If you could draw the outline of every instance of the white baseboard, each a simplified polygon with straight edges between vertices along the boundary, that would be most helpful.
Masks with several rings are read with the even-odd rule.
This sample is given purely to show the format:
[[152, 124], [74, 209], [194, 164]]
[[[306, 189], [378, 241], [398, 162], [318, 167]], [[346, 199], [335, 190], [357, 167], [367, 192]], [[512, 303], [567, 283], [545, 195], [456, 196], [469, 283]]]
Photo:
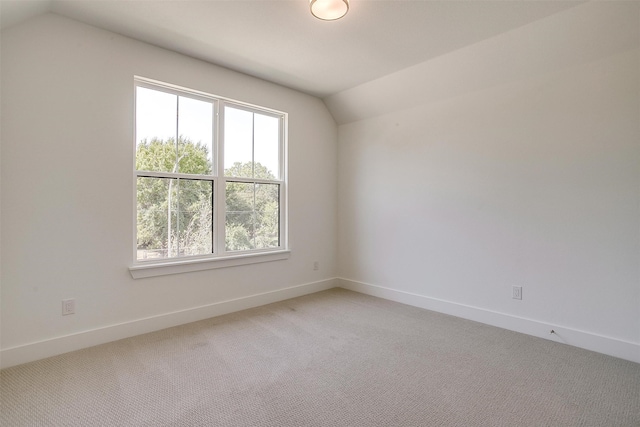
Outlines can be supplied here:
[[124, 323], [113, 325], [9, 348], [0, 351], [0, 368], [5, 368], [109, 342], [209, 318], [317, 292], [337, 287], [337, 280], [332, 278], [326, 280], [304, 284], [245, 297], [215, 303], [189, 309], [168, 313]]
[[[160, 315], [27, 344], [0, 350], [0, 368], [5, 368], [109, 342], [234, 312], [338, 287], [438, 312], [447, 314], [562, 343], [640, 363], [640, 345], [635, 343], [519, 317], [406, 292], [342, 278], [334, 278], [291, 287]], [[556, 332], [552, 335], [548, 334], [551, 329]]]
[[[546, 339], [593, 351], [635, 362], [640, 364], [640, 344], [620, 340], [587, 332], [502, 313], [433, 298], [425, 296], [378, 286], [343, 278], [337, 278], [338, 284], [342, 288], [446, 314]], [[549, 334], [550, 330], [554, 330], [555, 334]]]

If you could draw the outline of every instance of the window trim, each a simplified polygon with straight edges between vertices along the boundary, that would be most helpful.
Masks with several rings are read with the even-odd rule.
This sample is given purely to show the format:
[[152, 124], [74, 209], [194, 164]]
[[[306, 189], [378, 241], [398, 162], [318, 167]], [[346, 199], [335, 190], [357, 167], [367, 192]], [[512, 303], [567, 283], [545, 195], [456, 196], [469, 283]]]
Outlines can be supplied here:
[[[133, 231], [132, 235], [133, 262], [129, 267], [130, 273], [134, 279], [259, 263], [288, 259], [291, 252], [288, 245], [288, 163], [288, 114], [283, 112], [162, 82], [134, 75], [133, 84], [134, 118], [133, 171]], [[165, 178], [169, 175], [176, 178], [191, 179], [202, 179], [213, 182], [213, 186], [215, 198], [212, 215], [214, 230], [214, 242], [213, 253], [200, 255], [148, 260], [138, 260], [137, 252], [137, 177], [142, 176]], [[136, 171], [136, 161], [137, 137], [135, 132], [136, 122], [136, 99], [137, 87], [166, 92], [179, 96], [185, 96], [213, 103], [213, 123], [214, 129], [212, 153], [214, 157], [212, 175], [185, 174], [150, 171]], [[280, 163], [279, 174], [276, 180], [236, 177], [225, 177], [224, 172], [224, 158], [223, 123], [225, 106], [241, 109], [255, 113], [268, 115], [279, 119], [279, 131], [280, 135], [278, 159]], [[219, 204], [225, 204], [225, 189], [227, 181], [272, 184], [279, 184], [279, 247], [241, 251], [224, 251], [225, 233], [225, 207]]]
[[191, 272], [253, 264], [275, 261], [288, 259], [292, 250], [286, 249], [284, 250], [275, 250], [247, 253], [245, 252], [227, 256], [220, 256], [213, 258], [209, 256], [203, 257], [184, 257], [177, 260], [174, 258], [161, 262], [147, 262], [135, 264], [129, 267], [131, 276], [136, 279]]

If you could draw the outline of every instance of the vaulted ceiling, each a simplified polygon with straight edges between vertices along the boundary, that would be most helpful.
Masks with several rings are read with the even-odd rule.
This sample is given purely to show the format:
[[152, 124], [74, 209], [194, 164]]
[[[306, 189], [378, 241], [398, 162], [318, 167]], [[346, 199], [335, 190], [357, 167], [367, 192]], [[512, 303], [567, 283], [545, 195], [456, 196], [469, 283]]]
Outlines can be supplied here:
[[528, 24], [577, 5], [584, 1], [529, 1], [525, 0], [495, 1], [469, 0], [424, 1], [392, 0], [387, 1], [351, 0], [350, 12], [341, 20], [329, 22], [318, 20], [309, 13], [308, 0], [208, 1], [181, 0], [167, 1], [36, 0], [30, 1], [0, 0], [0, 16], [3, 29], [43, 13], [55, 13], [108, 30], [323, 98]]

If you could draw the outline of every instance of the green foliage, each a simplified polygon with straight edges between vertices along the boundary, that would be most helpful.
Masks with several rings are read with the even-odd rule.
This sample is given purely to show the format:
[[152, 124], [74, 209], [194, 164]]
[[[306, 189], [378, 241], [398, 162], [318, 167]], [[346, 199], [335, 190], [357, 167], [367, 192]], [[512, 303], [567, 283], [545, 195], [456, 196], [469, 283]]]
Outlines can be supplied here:
[[255, 178], [260, 179], [275, 180], [276, 178], [270, 170], [265, 166], [259, 163], [246, 162], [246, 163], [235, 162], [231, 167], [225, 169], [225, 177], [234, 177]]
[[[157, 252], [162, 256], [193, 255], [211, 252], [212, 196], [212, 186], [210, 181], [145, 177], [138, 177], [137, 186], [137, 245], [139, 250]], [[136, 165], [137, 170], [166, 171], [193, 174], [211, 174], [211, 167], [207, 147], [180, 137], [177, 146], [172, 138], [165, 141], [154, 138], [150, 141], [143, 141], [137, 146]]]
[[[137, 188], [137, 203], [138, 249], [141, 254], [164, 257], [206, 254], [212, 252], [212, 200], [213, 194], [211, 181], [201, 180], [138, 177]], [[267, 248], [279, 246], [279, 186], [275, 184], [259, 184], [228, 181], [226, 191], [226, 249], [232, 251]], [[136, 161], [137, 170], [173, 172], [202, 175], [210, 175], [212, 170], [207, 147], [179, 137], [177, 147], [174, 139], [160, 140], [155, 138], [150, 141], [143, 141], [137, 146]], [[238, 162], [224, 172], [227, 177], [242, 177], [274, 180], [274, 175], [264, 165]]]
[[226, 249], [231, 251], [275, 247], [279, 245], [279, 184], [259, 184], [228, 181], [226, 191]]
[[179, 137], [177, 147], [174, 138], [170, 138], [166, 141], [154, 138], [150, 141], [144, 140], [139, 143], [137, 147], [136, 160], [136, 169], [140, 171], [152, 171], [175, 172], [191, 174], [201, 174], [206, 175], [210, 174], [212, 170], [212, 166], [209, 160], [208, 147], [199, 143], [194, 143], [190, 140]]

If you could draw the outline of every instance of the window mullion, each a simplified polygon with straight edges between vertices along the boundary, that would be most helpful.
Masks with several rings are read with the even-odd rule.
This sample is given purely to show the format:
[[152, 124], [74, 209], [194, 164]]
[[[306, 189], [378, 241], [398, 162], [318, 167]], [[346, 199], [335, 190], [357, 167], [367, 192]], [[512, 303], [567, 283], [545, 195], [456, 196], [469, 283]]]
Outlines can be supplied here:
[[218, 110], [216, 114], [217, 130], [215, 141], [218, 154], [217, 163], [217, 180], [216, 197], [217, 203], [215, 207], [216, 221], [215, 231], [216, 241], [216, 253], [221, 254], [225, 253], [225, 248], [226, 232], [225, 228], [226, 210], [226, 182], [224, 170], [224, 137], [225, 133], [224, 120], [224, 112], [225, 102], [218, 102]]
[[[180, 181], [179, 177], [176, 181], [176, 226], [176, 252], [175, 256], [180, 257], [180, 237], [180, 197], [179, 199], [180, 191]], [[179, 132], [180, 100], [180, 96], [176, 96], [176, 122], [175, 147], [176, 153], [174, 167], [172, 172], [177, 173], [179, 169], [180, 154], [179, 149]], [[169, 251], [171, 251], [171, 238], [169, 235]], [[171, 233], [171, 228], [169, 228], [168, 233]], [[169, 209], [171, 209], [170, 205]]]
[[220, 101], [214, 101], [212, 111], [213, 115], [212, 122], [212, 173], [215, 177], [211, 184], [212, 196], [211, 206], [212, 210], [212, 217], [211, 221], [212, 233], [212, 244], [211, 248], [213, 254], [220, 254], [218, 246], [220, 238], [218, 221], [220, 200], [224, 201], [219, 190], [220, 176], [220, 170], [219, 165], [222, 155], [222, 151], [219, 146], [219, 135], [220, 131], [219, 116]]

